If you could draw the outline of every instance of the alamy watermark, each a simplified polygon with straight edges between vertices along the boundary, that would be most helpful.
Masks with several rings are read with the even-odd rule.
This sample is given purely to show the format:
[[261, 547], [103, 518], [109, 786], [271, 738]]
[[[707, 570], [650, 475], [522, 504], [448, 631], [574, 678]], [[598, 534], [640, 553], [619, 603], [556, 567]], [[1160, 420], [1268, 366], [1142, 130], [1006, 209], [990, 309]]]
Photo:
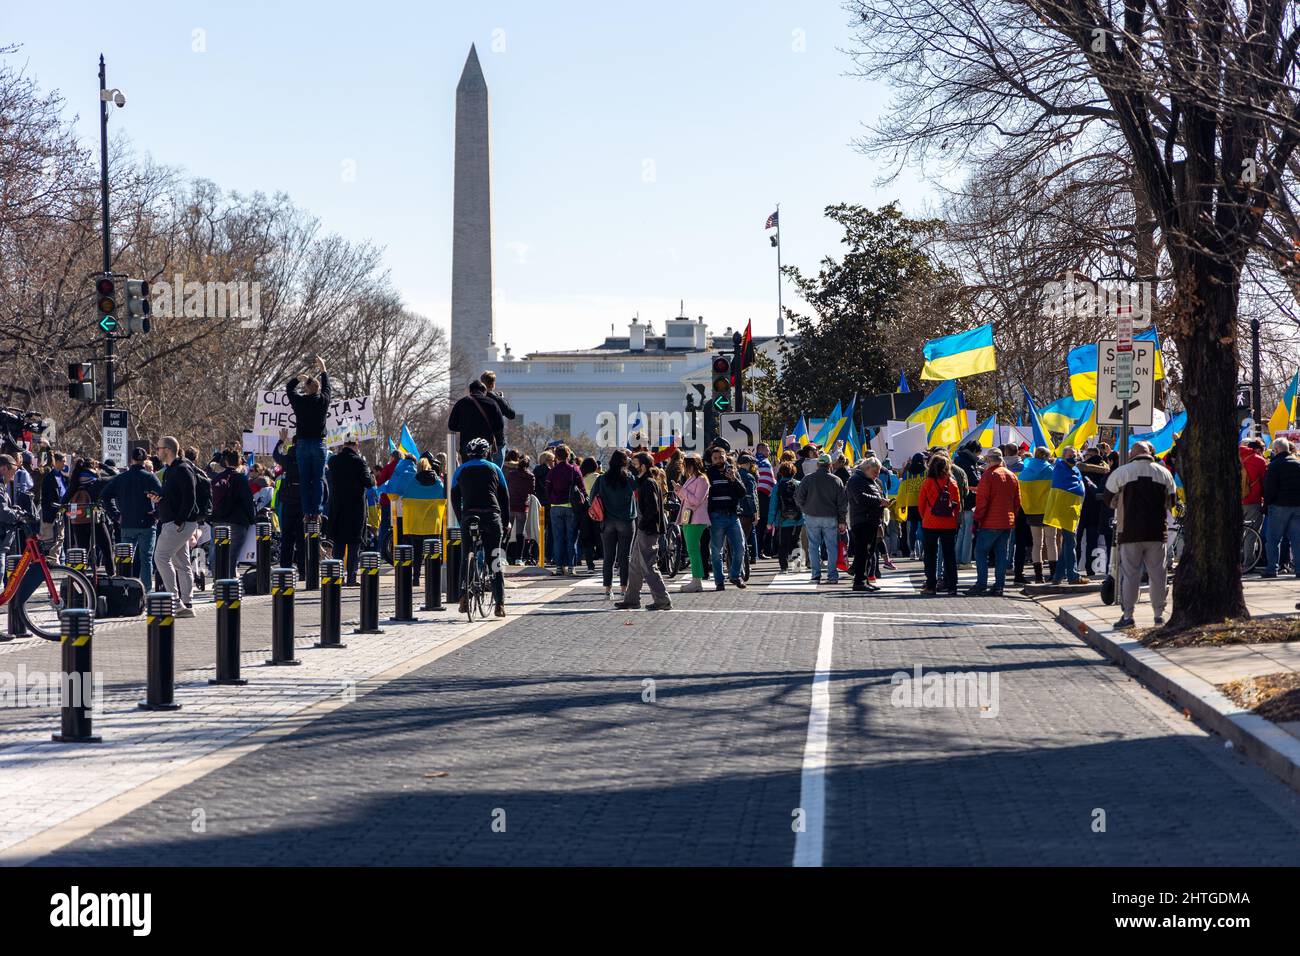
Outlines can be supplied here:
[[999, 712], [999, 679], [997, 674], [984, 671], [952, 672], [931, 671], [924, 673], [921, 664], [916, 664], [912, 673], [897, 671], [891, 677], [891, 704], [896, 707], [933, 708], [955, 708], [978, 707], [982, 718], [995, 718]]
[[640, 445], [662, 447], [675, 443], [681, 445], [686, 434], [687, 417], [684, 412], [646, 411], [630, 409], [626, 403], [620, 403], [616, 411], [602, 411], [597, 416], [596, 445], [602, 448], [623, 448]]
[[230, 318], [239, 319], [241, 328], [257, 327], [261, 320], [260, 303], [261, 283], [241, 281], [224, 282], [216, 281], [186, 281], [184, 274], [175, 274], [172, 281], [162, 280], [151, 283], [151, 311], [154, 316], [167, 318], [222, 319]]
[[1137, 282], [1106, 280], [1094, 281], [1068, 270], [1063, 281], [1050, 281], [1043, 286], [1043, 305], [1045, 314], [1052, 318], [1090, 318], [1113, 319], [1122, 314], [1132, 314], [1135, 326], [1142, 327], [1150, 321], [1155, 292], [1154, 283], [1145, 281]]
[[14, 671], [0, 672], [0, 709], [74, 707], [88, 711], [97, 716], [102, 715], [103, 699], [103, 672], [84, 675], [80, 672], [69, 673], [63, 672], [28, 671], [25, 664], [20, 662]]

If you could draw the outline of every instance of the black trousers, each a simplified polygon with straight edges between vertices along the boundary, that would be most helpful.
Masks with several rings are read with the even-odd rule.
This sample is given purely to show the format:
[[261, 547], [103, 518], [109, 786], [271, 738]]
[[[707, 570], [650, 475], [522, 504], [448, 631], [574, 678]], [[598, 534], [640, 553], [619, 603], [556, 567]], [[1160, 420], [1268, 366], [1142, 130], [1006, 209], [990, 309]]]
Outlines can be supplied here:
[[[505, 556], [502, 550], [503, 530], [499, 517], [492, 513], [475, 514], [471, 512], [464, 519], [466, 527], [472, 518], [477, 518], [482, 552], [492, 571], [492, 589], [495, 602], [504, 607], [504, 580], [501, 568], [505, 562]], [[468, 547], [462, 546], [462, 587], [469, 581], [475, 553]]]
[[776, 540], [780, 570], [784, 572], [788, 570], [790, 554], [799, 541], [801, 528], [800, 524], [791, 526], [782, 526], [778, 529], [773, 529]]
[[[305, 550], [303, 516], [300, 507], [285, 507], [281, 519], [280, 567], [296, 567], [300, 575], [305, 574]], [[340, 558], [342, 554], [341, 549], [336, 549]]]
[[867, 576], [879, 577], [879, 551], [876, 544], [881, 524], [879, 516], [862, 522], [853, 524], [851, 528], [851, 539], [853, 546], [853, 560], [851, 571], [855, 583], [863, 583]]
[[925, 586], [932, 589], [936, 587], [936, 556], [939, 548], [942, 547], [944, 570], [943, 590], [952, 591], [957, 589], [958, 572], [955, 551], [956, 529], [923, 529], [923, 556], [925, 575]]

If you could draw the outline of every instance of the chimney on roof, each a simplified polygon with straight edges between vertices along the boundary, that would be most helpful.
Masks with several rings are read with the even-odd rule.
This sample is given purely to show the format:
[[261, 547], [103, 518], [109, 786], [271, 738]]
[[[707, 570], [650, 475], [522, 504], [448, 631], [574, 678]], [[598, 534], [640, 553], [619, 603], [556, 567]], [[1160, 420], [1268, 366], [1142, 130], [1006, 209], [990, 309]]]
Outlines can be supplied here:
[[646, 326], [640, 324], [638, 318], [634, 317], [629, 327], [629, 350], [635, 352], [643, 352], [646, 348]]

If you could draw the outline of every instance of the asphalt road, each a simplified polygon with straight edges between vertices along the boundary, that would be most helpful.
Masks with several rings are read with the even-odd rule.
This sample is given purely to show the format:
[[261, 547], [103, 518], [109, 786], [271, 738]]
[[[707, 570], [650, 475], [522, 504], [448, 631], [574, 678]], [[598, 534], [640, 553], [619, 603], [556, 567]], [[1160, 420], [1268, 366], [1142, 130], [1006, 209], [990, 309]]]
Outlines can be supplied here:
[[[1027, 599], [922, 598], [907, 573], [891, 576], [882, 595], [812, 587], [760, 565], [748, 590], [676, 596], [672, 613], [612, 611], [598, 588], [586, 583], [454, 652], [113, 822], [41, 861], [57, 865], [607, 864], [792, 865], [1139, 865], [1300, 864], [1300, 798], [1069, 636]], [[193, 809], [206, 811], [206, 833], [191, 832]]]

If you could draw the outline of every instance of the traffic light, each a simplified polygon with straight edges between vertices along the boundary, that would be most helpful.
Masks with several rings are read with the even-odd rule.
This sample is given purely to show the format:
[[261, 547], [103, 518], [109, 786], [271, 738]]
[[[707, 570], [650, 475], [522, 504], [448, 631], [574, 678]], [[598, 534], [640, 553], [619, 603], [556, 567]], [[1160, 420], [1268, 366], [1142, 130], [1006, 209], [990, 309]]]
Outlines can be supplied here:
[[96, 279], [95, 286], [96, 320], [99, 328], [107, 334], [111, 334], [118, 330], [120, 323], [118, 314], [120, 306], [117, 284], [114, 277], [110, 274], [100, 274]]
[[68, 363], [68, 394], [70, 398], [88, 402], [95, 402], [96, 394], [93, 362]]
[[731, 362], [726, 356], [719, 354], [712, 360], [713, 390], [713, 398], [711, 404], [719, 411], [725, 411], [730, 408], [731, 402], [732, 373]]
[[148, 333], [151, 329], [151, 305], [149, 300], [150, 286], [146, 280], [132, 279], [127, 278], [123, 283], [125, 295], [124, 322], [128, 334], [139, 332]]

